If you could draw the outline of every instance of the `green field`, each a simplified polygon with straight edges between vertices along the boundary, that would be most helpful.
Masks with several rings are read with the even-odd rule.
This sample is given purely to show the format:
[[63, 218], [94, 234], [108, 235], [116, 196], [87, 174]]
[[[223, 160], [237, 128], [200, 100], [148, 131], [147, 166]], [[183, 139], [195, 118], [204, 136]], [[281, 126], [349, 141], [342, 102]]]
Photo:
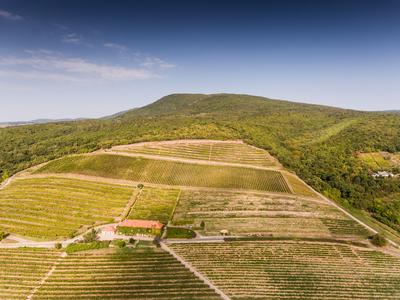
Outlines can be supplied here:
[[183, 299], [220, 299], [217, 294], [195, 276], [171, 255], [159, 249], [153, 248], [125, 249], [106, 249], [87, 252], [78, 252], [65, 257], [43, 286], [38, 290], [33, 299]]
[[136, 144], [125, 146], [115, 146], [112, 150], [123, 152], [132, 153], [166, 156], [193, 159], [222, 162], [236, 163], [261, 166], [276, 166], [277, 162], [273, 159], [267, 151], [253, 147], [240, 142], [222, 141], [188, 141], [157, 142]]
[[197, 270], [201, 272], [233, 299], [400, 299], [400, 259], [370, 249], [358, 248], [346, 245], [314, 243], [278, 242], [236, 242], [197, 244], [176, 244], [170, 245], [173, 249], [191, 263]]
[[26, 299], [30, 293], [38, 284], [58, 258], [60, 253], [52, 250], [25, 248], [27, 249], [20, 248], [22, 249], [0, 249], [0, 299]]
[[356, 238], [365, 237], [369, 234], [362, 226], [350, 219], [335, 207], [321, 199], [311, 199], [288, 195], [271, 195], [258, 193], [202, 191], [198, 190], [182, 190], [179, 203], [176, 209], [172, 223], [176, 225], [189, 225], [199, 228], [201, 221], [205, 221], [205, 229], [198, 231], [204, 235], [218, 235], [222, 229], [228, 230], [231, 235], [247, 235], [256, 234], [280, 236], [295, 236], [346, 237], [350, 236]]
[[131, 157], [115, 155], [104, 155], [77, 156], [67, 157], [49, 163], [35, 172], [38, 173], [75, 173], [88, 175], [131, 180], [139, 182], [144, 182], [169, 185], [184, 186], [191, 186], [221, 188], [247, 189], [268, 191], [290, 193], [288, 185], [280, 172], [276, 171], [239, 167], [193, 164], [162, 160], [157, 160], [135, 157]]
[[157, 188], [145, 187], [140, 193], [136, 200], [132, 209], [127, 219], [138, 219], [153, 220], [157, 220], [164, 224], [168, 223], [172, 216], [174, 210], [177, 203], [180, 191], [175, 189], [163, 189]]
[[320, 196], [313, 191], [310, 187], [299, 179], [296, 175], [286, 172], [285, 171], [284, 175], [288, 182], [291, 187], [294, 194], [306, 196], [311, 197], [319, 198]]
[[194, 238], [196, 237], [196, 233], [193, 230], [185, 228], [175, 227], [168, 226], [167, 231], [166, 238], [169, 239], [177, 239], [175, 238], [182, 239], [189, 239]]
[[29, 178], [25, 179], [17, 179], [4, 189], [0, 191], [0, 205], [2, 209], [0, 213], [0, 230], [7, 232], [40, 239], [52, 239], [66, 237], [77, 232], [80, 227], [100, 223], [110, 223], [121, 214], [125, 206], [135, 190], [131, 187], [89, 181], [61, 178]]
[[376, 171], [383, 170], [387, 170], [396, 165], [394, 161], [392, 161], [392, 156], [394, 160], [396, 157], [393, 155], [388, 153], [386, 154], [382, 152], [373, 152], [369, 153], [363, 153], [359, 154], [359, 158], [372, 169]]

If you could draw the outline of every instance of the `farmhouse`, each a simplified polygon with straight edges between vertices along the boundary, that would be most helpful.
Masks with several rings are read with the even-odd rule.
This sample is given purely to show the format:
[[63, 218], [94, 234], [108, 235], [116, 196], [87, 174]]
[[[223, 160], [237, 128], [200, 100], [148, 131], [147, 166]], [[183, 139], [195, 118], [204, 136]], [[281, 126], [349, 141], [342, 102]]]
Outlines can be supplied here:
[[119, 222], [118, 231], [121, 233], [129, 235], [130, 234], [135, 234], [156, 235], [160, 235], [162, 229], [164, 225], [158, 221], [148, 220], [125, 220], [120, 223]]
[[116, 233], [116, 227], [114, 226], [107, 226], [103, 228], [102, 227], [100, 234], [100, 239], [102, 240], [106, 240], [112, 238]]

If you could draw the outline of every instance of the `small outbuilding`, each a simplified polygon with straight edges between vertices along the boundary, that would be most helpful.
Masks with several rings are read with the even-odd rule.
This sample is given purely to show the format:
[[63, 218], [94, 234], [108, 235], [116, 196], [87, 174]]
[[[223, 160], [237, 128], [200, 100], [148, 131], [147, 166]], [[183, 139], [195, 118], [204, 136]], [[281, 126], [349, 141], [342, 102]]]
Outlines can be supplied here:
[[223, 236], [225, 236], [229, 234], [229, 231], [225, 229], [221, 229], [223, 230], [220, 230], [220, 234]]
[[117, 230], [115, 226], [106, 226], [101, 229], [100, 235], [100, 239], [105, 240], [112, 238], [115, 235]]

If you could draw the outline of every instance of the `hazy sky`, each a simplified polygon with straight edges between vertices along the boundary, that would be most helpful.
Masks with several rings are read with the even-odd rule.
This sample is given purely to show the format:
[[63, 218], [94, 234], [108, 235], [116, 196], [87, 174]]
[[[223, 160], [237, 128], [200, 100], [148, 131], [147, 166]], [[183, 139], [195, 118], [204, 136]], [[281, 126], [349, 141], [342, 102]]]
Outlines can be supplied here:
[[167, 94], [188, 92], [212, 93], [221, 92], [254, 94], [268, 97], [367, 110], [400, 109], [400, 0], [321, 1], [225, 1], [54, 1], [0, 0], [0, 121], [25, 120], [40, 118], [96, 117], [147, 104]]

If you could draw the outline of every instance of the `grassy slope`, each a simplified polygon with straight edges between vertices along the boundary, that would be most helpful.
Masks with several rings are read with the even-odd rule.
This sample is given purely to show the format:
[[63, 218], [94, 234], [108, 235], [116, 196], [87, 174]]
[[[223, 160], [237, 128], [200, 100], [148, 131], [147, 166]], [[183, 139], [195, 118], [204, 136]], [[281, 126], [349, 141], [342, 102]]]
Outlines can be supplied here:
[[[95, 120], [28, 126], [0, 129], [0, 170], [11, 174], [28, 166], [70, 153], [85, 152], [112, 145], [133, 143], [139, 141], [190, 138], [242, 139], [249, 143], [268, 150], [286, 166], [318, 190], [346, 205], [367, 210], [376, 215], [377, 207], [374, 199], [388, 195], [400, 189], [398, 182], [377, 182], [370, 178], [368, 168], [352, 155], [356, 151], [364, 152], [383, 151], [395, 152], [400, 150], [400, 119], [398, 115], [387, 113], [366, 113], [321, 106], [269, 100], [265, 98], [241, 95], [192, 95], [183, 94], [167, 96], [152, 104], [140, 109], [136, 109], [106, 120]], [[390, 225], [397, 225], [391, 220], [384, 217], [380, 219]], [[400, 211], [395, 211], [395, 215], [400, 215]]]
[[391, 170], [395, 171], [396, 174], [400, 168], [400, 154], [397, 153], [395, 154], [384, 152], [372, 152], [370, 153], [362, 153], [358, 154], [358, 157], [373, 170], [376, 171], [387, 170], [391, 171]]

